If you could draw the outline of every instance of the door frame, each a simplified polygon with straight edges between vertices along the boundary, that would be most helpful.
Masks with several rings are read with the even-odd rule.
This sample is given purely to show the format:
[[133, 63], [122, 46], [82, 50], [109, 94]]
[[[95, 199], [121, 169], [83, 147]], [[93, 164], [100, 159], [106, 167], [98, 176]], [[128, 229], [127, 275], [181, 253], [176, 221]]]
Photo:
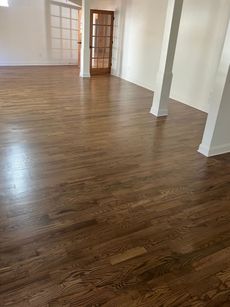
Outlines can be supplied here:
[[[105, 74], [109, 74], [111, 73], [112, 61], [113, 42], [114, 26], [114, 11], [104, 10], [91, 9], [90, 12], [90, 74], [93, 75]], [[94, 13], [103, 14], [110, 14], [112, 17], [111, 31], [110, 38], [111, 36], [110, 44], [109, 49], [110, 47], [109, 63], [109, 67], [107, 68], [93, 68], [92, 65], [92, 45], [93, 27], [93, 15]]]

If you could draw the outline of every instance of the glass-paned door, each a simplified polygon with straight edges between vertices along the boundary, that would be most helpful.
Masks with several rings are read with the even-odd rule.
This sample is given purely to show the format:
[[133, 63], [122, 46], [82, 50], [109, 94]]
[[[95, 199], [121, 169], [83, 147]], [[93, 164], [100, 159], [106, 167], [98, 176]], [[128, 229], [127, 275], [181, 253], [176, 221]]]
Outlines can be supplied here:
[[53, 60], [63, 64], [74, 64], [79, 65], [79, 59], [80, 47], [79, 42], [81, 39], [80, 30], [81, 14], [80, 8], [75, 6], [55, 1], [50, 1], [50, 50], [51, 56]]
[[100, 74], [105, 74], [111, 72], [112, 58], [113, 33], [114, 17], [114, 12], [110, 11], [96, 10], [91, 10], [91, 25], [90, 46], [91, 50], [90, 65], [91, 75]]

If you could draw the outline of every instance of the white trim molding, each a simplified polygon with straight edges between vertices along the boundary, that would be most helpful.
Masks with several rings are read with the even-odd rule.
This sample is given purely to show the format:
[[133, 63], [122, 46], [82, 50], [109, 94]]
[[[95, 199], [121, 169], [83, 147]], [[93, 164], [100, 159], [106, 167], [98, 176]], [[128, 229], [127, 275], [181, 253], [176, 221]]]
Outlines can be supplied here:
[[161, 117], [168, 116], [168, 109], [161, 109], [163, 110], [153, 107], [155, 106], [153, 106], [150, 111], [151, 114], [157, 117]]
[[229, 153], [230, 151], [230, 144], [227, 144], [219, 146], [214, 147], [210, 149], [207, 145], [203, 144], [201, 144], [198, 150], [198, 152], [206, 156], [206, 157], [210, 157], [219, 155]]
[[19, 66], [17, 67], [28, 66], [75, 66], [79, 68], [79, 64], [69, 63], [0, 63], [0, 67], [15, 67]]
[[90, 73], [88, 73], [80, 72], [80, 77], [85, 78], [90, 78], [91, 77]]

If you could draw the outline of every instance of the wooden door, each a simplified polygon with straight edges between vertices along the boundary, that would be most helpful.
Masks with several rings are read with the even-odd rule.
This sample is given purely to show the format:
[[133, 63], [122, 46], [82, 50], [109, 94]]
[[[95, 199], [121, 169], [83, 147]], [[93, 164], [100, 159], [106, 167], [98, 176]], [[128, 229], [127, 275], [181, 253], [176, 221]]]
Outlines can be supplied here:
[[113, 31], [114, 19], [114, 12], [110, 11], [96, 10], [91, 10], [91, 16], [90, 39], [90, 50], [91, 48], [90, 57], [90, 69], [91, 75], [102, 74], [107, 74], [111, 72], [112, 60]]

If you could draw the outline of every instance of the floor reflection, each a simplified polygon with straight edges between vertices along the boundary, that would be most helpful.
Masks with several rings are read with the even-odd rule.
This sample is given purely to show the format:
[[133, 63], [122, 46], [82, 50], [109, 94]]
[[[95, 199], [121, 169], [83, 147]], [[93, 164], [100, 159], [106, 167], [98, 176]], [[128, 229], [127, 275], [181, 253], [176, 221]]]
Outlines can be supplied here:
[[29, 193], [30, 174], [29, 170], [30, 160], [28, 151], [24, 143], [17, 143], [12, 145], [9, 149], [7, 153], [6, 160], [6, 167], [5, 174], [6, 179], [10, 184], [11, 192], [13, 195], [17, 195], [23, 193]]

